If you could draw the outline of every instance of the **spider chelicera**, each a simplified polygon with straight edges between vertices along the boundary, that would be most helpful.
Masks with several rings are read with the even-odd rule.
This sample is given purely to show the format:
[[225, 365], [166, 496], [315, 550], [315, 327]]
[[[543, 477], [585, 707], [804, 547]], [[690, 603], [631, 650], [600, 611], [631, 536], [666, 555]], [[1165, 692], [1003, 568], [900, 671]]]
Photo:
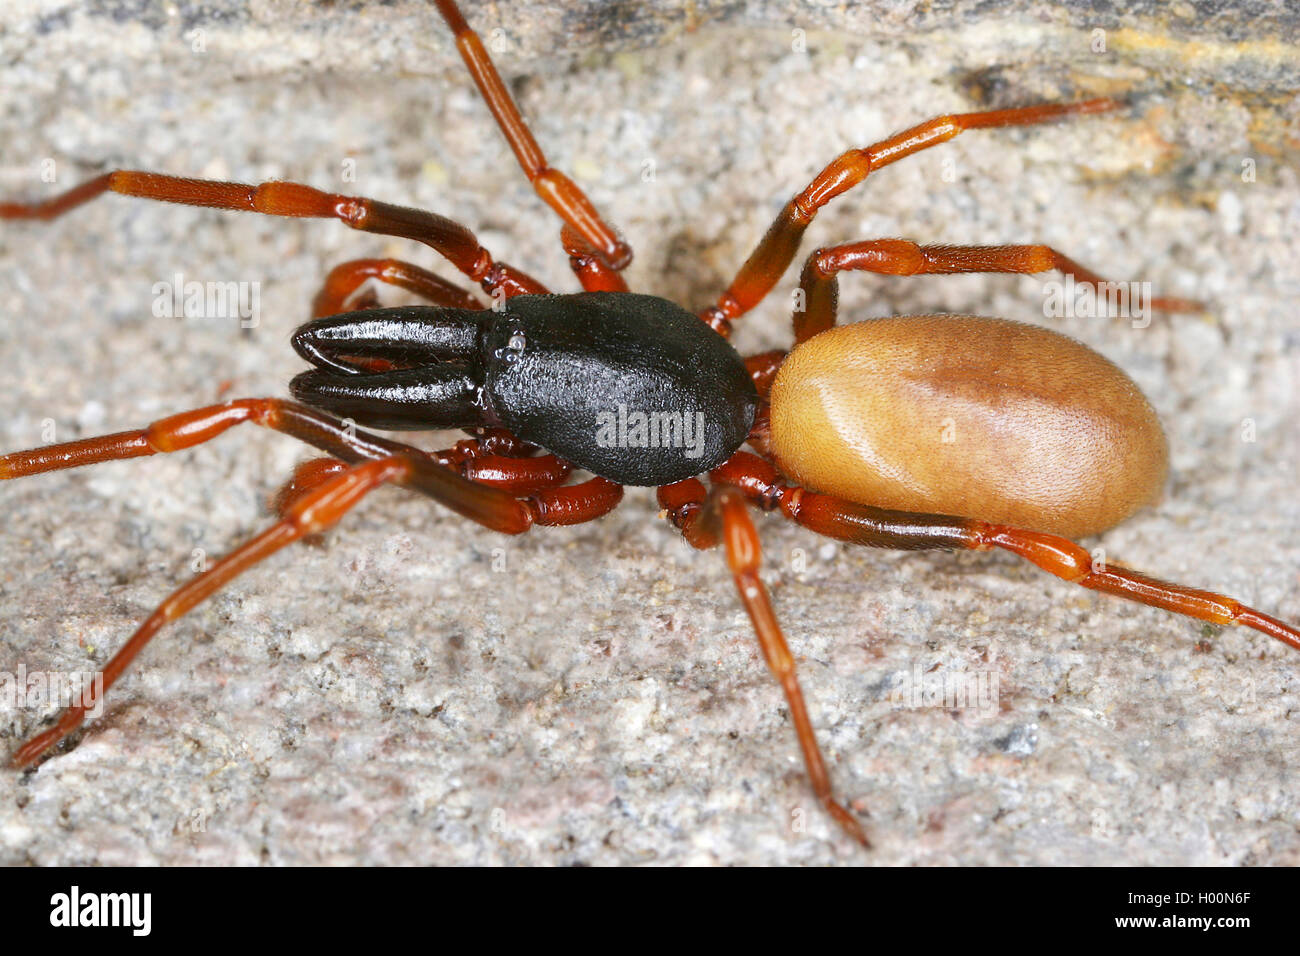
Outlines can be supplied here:
[[[786, 205], [716, 303], [696, 315], [664, 299], [630, 292], [621, 276], [632, 252], [571, 179], [548, 165], [481, 43], [452, 0], [436, 0], [470, 73], [531, 184], [562, 221], [561, 242], [584, 293], [560, 295], [489, 253], [466, 227], [432, 213], [281, 181], [255, 186], [118, 170], [44, 201], [0, 203], [0, 219], [52, 219], [107, 191], [166, 202], [283, 216], [338, 219], [354, 229], [424, 242], [494, 298], [488, 309], [465, 290], [413, 264], [389, 259], [348, 261], [331, 271], [293, 345], [314, 366], [290, 384], [295, 400], [256, 397], [183, 412], [141, 429], [1, 456], [0, 479], [190, 448], [246, 422], [295, 436], [329, 455], [301, 465], [278, 497], [279, 521], [203, 571], [165, 600], [104, 667], [106, 691], [164, 624], [181, 616], [249, 567], [296, 540], [331, 526], [374, 489], [391, 482], [421, 493], [485, 527], [506, 534], [595, 520], [619, 505], [625, 485], [653, 486], [666, 516], [696, 548], [722, 547], [765, 657], [785, 693], [814, 792], [832, 817], [857, 841], [868, 843], [859, 819], [835, 799], [788, 648], [759, 574], [761, 548], [748, 509], [779, 512], [808, 529], [847, 542], [894, 549], [1005, 549], [1070, 582], [1222, 625], [1245, 624], [1300, 649], [1300, 631], [1231, 599], [1097, 562], [1071, 539], [1109, 529], [1158, 496], [1168, 471], [1166, 439], [1150, 405], [1124, 372], [1076, 341], [1039, 327], [973, 316], [907, 316], [836, 327], [837, 274], [854, 270], [896, 275], [1058, 270], [1086, 285], [1101, 279], [1046, 245], [924, 246], [898, 239], [860, 241], [819, 249], [804, 261], [794, 349], [742, 358], [728, 342], [732, 324], [761, 301], [793, 261], [803, 234], [819, 209], [884, 166], [973, 129], [1027, 125], [1115, 108], [1110, 99], [945, 115], [835, 159]], [[79, 726], [96, 699], [84, 699], [14, 752], [12, 764], [27, 767]], [[354, 426], [384, 430], [462, 428], [473, 436], [444, 451], [428, 452]], [[405, 289], [431, 305], [348, 310], [371, 279]], [[1196, 307], [1186, 300], [1162, 298], [1150, 304], [1169, 311]], [[569, 484], [575, 467], [593, 477]], [[959, 440], [940, 439], [942, 420]]]

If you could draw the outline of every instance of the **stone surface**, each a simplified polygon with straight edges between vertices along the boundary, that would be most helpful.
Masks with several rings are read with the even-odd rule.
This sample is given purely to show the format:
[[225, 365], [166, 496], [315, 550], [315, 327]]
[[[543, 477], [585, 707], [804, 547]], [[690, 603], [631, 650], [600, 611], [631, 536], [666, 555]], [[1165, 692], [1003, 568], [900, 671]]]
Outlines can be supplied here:
[[[767, 572], [840, 793], [870, 814], [873, 854], [848, 846], [811, 802], [788, 718], [717, 555], [690, 552], [639, 489], [603, 522], [504, 540], [397, 491], [380, 492], [319, 545], [279, 555], [164, 632], [111, 695], [107, 715], [33, 774], [0, 773], [0, 863], [1300, 863], [1298, 655], [1258, 634], [1223, 631], [1069, 587], [1003, 555], [906, 555], [845, 548], [766, 517]], [[1161, 316], [1140, 330], [1121, 319], [1044, 318], [1044, 277], [848, 278], [841, 298], [845, 318], [952, 309], [1042, 322], [1083, 340], [1124, 367], [1152, 398], [1172, 441], [1172, 477], [1166, 501], [1094, 542], [1110, 559], [1228, 593], [1290, 621], [1300, 620], [1297, 496], [1300, 251], [1300, 59], [1284, 40], [1296, 14], [1264, 3], [1041, 7], [1024, 2], [952, 4], [489, 4], [471, 11], [552, 159], [571, 173], [635, 244], [632, 285], [698, 308], [723, 288], [782, 202], [837, 152], [942, 112], [1103, 93], [1129, 96], [1124, 112], [1031, 130], [974, 133], [882, 172], [822, 213], [804, 246], [893, 234], [935, 243], [1049, 242], [1102, 273], [1208, 302], [1205, 315]], [[562, 289], [574, 289], [551, 218], [524, 181], [452, 52], [445, 30], [425, 4], [150, 3], [8, 0], [0, 17], [0, 195], [41, 195], [117, 166], [248, 181], [279, 177], [431, 208], [470, 224], [494, 252]], [[0, 448], [134, 427], [171, 411], [239, 395], [280, 394], [301, 365], [286, 343], [327, 268], [348, 258], [389, 254], [432, 265], [427, 249], [326, 224], [183, 209], [107, 197], [53, 224], [0, 224]], [[305, 452], [288, 439], [249, 428], [189, 453], [25, 480], [0, 488], [0, 669], [93, 671], [203, 553], [220, 554], [267, 523], [266, 501]], [[185, 280], [259, 283], [259, 323], [156, 316], [157, 285]], [[997, 700], [992, 709], [932, 707], [906, 693], [920, 673], [984, 675]], [[792, 272], [735, 337], [745, 353], [788, 344]], [[6, 753], [53, 709], [0, 703], [0, 738]]]

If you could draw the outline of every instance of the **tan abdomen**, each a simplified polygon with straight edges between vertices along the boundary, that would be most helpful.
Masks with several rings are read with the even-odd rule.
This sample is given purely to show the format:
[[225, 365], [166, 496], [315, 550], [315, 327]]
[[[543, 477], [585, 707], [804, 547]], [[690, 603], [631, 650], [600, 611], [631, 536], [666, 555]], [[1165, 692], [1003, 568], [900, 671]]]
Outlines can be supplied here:
[[1167, 443], [1154, 411], [1133, 381], [1112, 363], [1075, 340], [1043, 328], [1003, 320], [963, 316], [916, 316], [880, 319], [833, 328], [796, 347], [782, 365], [771, 390], [772, 448], [780, 470], [799, 485], [862, 503], [899, 510], [959, 515], [1074, 537], [1086, 536], [1109, 528], [1159, 496], [1167, 471]]

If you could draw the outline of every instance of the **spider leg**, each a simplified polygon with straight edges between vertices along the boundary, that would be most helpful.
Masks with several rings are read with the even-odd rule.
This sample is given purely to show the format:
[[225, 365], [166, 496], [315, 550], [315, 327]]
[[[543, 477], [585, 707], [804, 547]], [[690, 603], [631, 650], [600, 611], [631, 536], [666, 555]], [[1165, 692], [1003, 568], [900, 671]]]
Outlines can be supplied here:
[[760, 397], [766, 399], [770, 391], [772, 382], [789, 352], [782, 350], [774, 350], [746, 357], [744, 361]]
[[[490, 529], [517, 535], [534, 526], [570, 525], [595, 520], [612, 510], [622, 499], [623, 487], [599, 477], [571, 486], [554, 487], [567, 476], [553, 473], [546, 481], [519, 472], [507, 474], [500, 485], [532, 479], [533, 492], [521, 500], [509, 491], [468, 480], [420, 450], [357, 430], [345, 422], [306, 407], [274, 399], [252, 399], [182, 413], [140, 430], [0, 456], [0, 480], [105, 461], [175, 451], [210, 440], [234, 425], [249, 421], [289, 434], [337, 457], [308, 463], [311, 469], [297, 471], [298, 487], [280, 493], [281, 520], [222, 559], [172, 594], [141, 626], [105, 667], [102, 686], [105, 692], [164, 623], [175, 620], [241, 573], [286, 545], [333, 525], [367, 493], [382, 484], [395, 483], [419, 492]], [[12, 757], [13, 766], [24, 767], [74, 730], [97, 701], [86, 699], [66, 710], [55, 726], [28, 741]]]
[[552, 454], [537, 454], [538, 448], [522, 441], [505, 429], [497, 427], [481, 429], [482, 434], [459, 442], [451, 448], [429, 453], [435, 460], [474, 482], [500, 488], [517, 496], [561, 485], [571, 474], [572, 466], [566, 461]]
[[481, 303], [467, 291], [416, 265], [393, 259], [360, 259], [342, 263], [331, 270], [313, 301], [312, 318], [330, 316], [344, 312], [347, 300], [369, 279], [402, 288], [434, 304], [454, 308], [473, 309], [482, 308]]
[[[257, 536], [253, 537], [173, 592], [141, 625], [103, 669], [101, 694], [106, 692], [138, 654], [165, 624], [182, 616], [240, 574], [294, 541], [333, 525], [368, 493], [383, 484], [399, 479], [409, 466], [401, 458], [385, 458], [363, 462], [335, 475], [293, 503], [282, 519]], [[11, 757], [11, 767], [26, 767], [77, 728], [99, 701], [88, 692], [81, 701], [67, 708], [54, 726], [30, 738]]]
[[[404, 484], [413, 477], [414, 460], [401, 456], [367, 460], [334, 473], [286, 505], [281, 520], [243, 544], [176, 590], [151, 614], [104, 667], [99, 694], [105, 693], [164, 625], [179, 618], [239, 575], [289, 544], [332, 526], [374, 489], [389, 482]], [[536, 524], [576, 524], [602, 516], [621, 500], [622, 487], [600, 478], [568, 488], [553, 489], [516, 504], [530, 513]], [[87, 694], [82, 701], [67, 708], [54, 726], [29, 739], [11, 757], [12, 767], [26, 767], [77, 728], [100, 700]]]
[[[486, 443], [479, 439], [459, 443], [453, 448], [426, 454], [439, 464], [451, 468], [470, 481], [503, 490], [513, 496], [528, 495], [559, 486], [569, 477], [572, 469], [568, 462], [550, 454], [527, 457], [517, 457], [489, 452]], [[291, 477], [274, 496], [273, 509], [282, 515], [286, 508], [304, 494], [348, 467], [342, 460], [327, 457], [309, 459], [299, 464]]]
[[[803, 310], [794, 312], [795, 342], [802, 342], [835, 324], [839, 271], [853, 270], [900, 276], [967, 273], [1001, 273], [1032, 274], [1055, 269], [1087, 285], [1104, 286], [1107, 281], [1047, 245], [999, 245], [991, 246], [921, 245], [904, 239], [879, 239], [855, 242], [819, 249], [808, 257], [801, 273], [800, 286], [803, 293]], [[1163, 311], [1194, 311], [1203, 307], [1198, 302], [1178, 297], [1153, 297], [1148, 304], [1150, 308]]]
[[942, 143], [969, 129], [1031, 125], [1068, 115], [1102, 112], [1119, 106], [1115, 100], [1101, 98], [1066, 104], [1041, 104], [1018, 108], [975, 112], [937, 117], [864, 148], [846, 151], [824, 168], [805, 189], [786, 204], [715, 305], [704, 310], [700, 316], [722, 335], [729, 334], [731, 320], [738, 318], [764, 298], [792, 262], [805, 229], [826, 203], [860, 183], [872, 172], [905, 157]]
[[469, 26], [454, 0], [436, 0], [439, 11], [454, 34], [457, 48], [484, 100], [534, 189], [548, 206], [615, 270], [621, 270], [631, 262], [632, 249], [600, 216], [589, 199], [578, 186], [563, 173], [549, 166], [543, 152], [528, 128], [479, 37]]
[[567, 224], [561, 229], [561, 240], [566, 252], [570, 257], [570, 266], [586, 292], [602, 291], [625, 292], [629, 290], [620, 272], [608, 265], [599, 253], [580, 235]]
[[272, 511], [282, 517], [286, 517], [294, 504], [306, 495], [351, 467], [348, 463], [336, 458], [328, 457], [315, 457], [302, 462], [296, 466], [290, 478], [280, 487], [271, 500]]
[[748, 452], [739, 452], [709, 475], [714, 481], [735, 487], [766, 510], [779, 509], [789, 518], [816, 533], [858, 544], [900, 550], [941, 549], [987, 550], [996, 547], [1015, 554], [1065, 581], [1222, 626], [1245, 625], [1300, 650], [1300, 630], [1235, 600], [1216, 593], [1163, 581], [1126, 568], [1095, 562], [1087, 551], [1065, 537], [955, 516], [901, 512], [864, 505], [782, 483], [773, 464]]
[[333, 218], [361, 231], [416, 240], [431, 247], [469, 278], [479, 283], [491, 295], [538, 294], [548, 292], [541, 283], [511, 266], [494, 260], [468, 228], [431, 212], [365, 198], [328, 193], [303, 184], [275, 181], [255, 185], [194, 179], [140, 171], [117, 170], [102, 175], [47, 200], [32, 203], [0, 202], [0, 219], [52, 219], [106, 192], [172, 203], [295, 218]]
[[721, 541], [725, 547], [727, 560], [742, 602], [756, 632], [764, 658], [784, 691], [814, 794], [840, 826], [864, 846], [871, 846], [858, 820], [834, 798], [828, 772], [816, 738], [796, 672], [795, 663], [774, 612], [767, 591], [759, 575], [762, 554], [760, 541], [741, 493], [734, 488], [718, 485], [707, 492], [698, 480], [692, 479], [658, 488], [658, 501], [691, 545], [700, 549], [712, 548]]
[[142, 429], [69, 442], [0, 456], [0, 480], [9, 479], [103, 462], [179, 451], [210, 440], [236, 425], [248, 422], [285, 433], [348, 463], [397, 457], [406, 458], [410, 471], [400, 476], [400, 483], [433, 498], [458, 513], [492, 529], [510, 534], [525, 532], [534, 520], [527, 506], [503, 491], [470, 482], [416, 448], [356, 428], [350, 422], [298, 403], [272, 398], [238, 400], [184, 412], [160, 420]]

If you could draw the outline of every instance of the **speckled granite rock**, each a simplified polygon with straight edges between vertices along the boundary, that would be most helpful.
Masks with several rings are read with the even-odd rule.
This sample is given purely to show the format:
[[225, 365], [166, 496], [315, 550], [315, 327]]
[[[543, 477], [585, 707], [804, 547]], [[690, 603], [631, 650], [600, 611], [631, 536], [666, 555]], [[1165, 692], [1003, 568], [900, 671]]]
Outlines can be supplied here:
[[[0, 772], [0, 863], [1300, 863], [1298, 655], [1257, 634], [1214, 629], [1068, 587], [1002, 555], [899, 555], [843, 547], [763, 518], [769, 579], [841, 794], [868, 812], [875, 852], [850, 848], [812, 805], [781, 696], [764, 668], [719, 556], [691, 553], [642, 490], [600, 523], [505, 540], [395, 491], [381, 492], [317, 547], [299, 547], [246, 576], [155, 642], [78, 745], [29, 775]], [[888, 235], [957, 243], [1046, 241], [1105, 274], [1207, 301], [1206, 315], [1158, 317], [1144, 330], [1116, 320], [1043, 318], [1043, 278], [848, 279], [842, 286], [846, 317], [953, 309], [1046, 323], [1089, 343], [1124, 367], [1150, 395], [1170, 434], [1173, 476], [1166, 501], [1097, 541], [1113, 560], [1229, 593], [1289, 620], [1300, 620], [1300, 508], [1297, 504], [1300, 251], [1300, 57], [1283, 40], [1297, 15], [1264, 3], [1041, 7], [1022, 3], [696, 4], [491, 4], [470, 10], [554, 161], [572, 173], [636, 246], [632, 285], [699, 307], [723, 287], [784, 200], [836, 153], [940, 112], [1091, 94], [1128, 94], [1124, 113], [1031, 130], [975, 133], [884, 172], [822, 213], [804, 245]], [[553, 220], [530, 192], [426, 5], [8, 1], [0, 15], [0, 195], [44, 195], [48, 159], [61, 186], [117, 165], [235, 180], [285, 178], [432, 208], [471, 225], [494, 252], [566, 290], [572, 287]], [[111, 196], [51, 225], [0, 225], [0, 448], [111, 431], [232, 395], [280, 394], [300, 364], [286, 343], [325, 270], [346, 258], [392, 254], [430, 265], [428, 250], [339, 227], [149, 205]], [[267, 523], [266, 500], [305, 452], [290, 440], [250, 429], [189, 453], [34, 479], [0, 487], [0, 670], [94, 670], [203, 553], [220, 553]], [[155, 316], [156, 284], [186, 280], [259, 283], [259, 324]], [[736, 335], [744, 352], [787, 344], [791, 274]], [[996, 707], [926, 707], [922, 673], [981, 675]], [[0, 705], [5, 753], [51, 712]]]

